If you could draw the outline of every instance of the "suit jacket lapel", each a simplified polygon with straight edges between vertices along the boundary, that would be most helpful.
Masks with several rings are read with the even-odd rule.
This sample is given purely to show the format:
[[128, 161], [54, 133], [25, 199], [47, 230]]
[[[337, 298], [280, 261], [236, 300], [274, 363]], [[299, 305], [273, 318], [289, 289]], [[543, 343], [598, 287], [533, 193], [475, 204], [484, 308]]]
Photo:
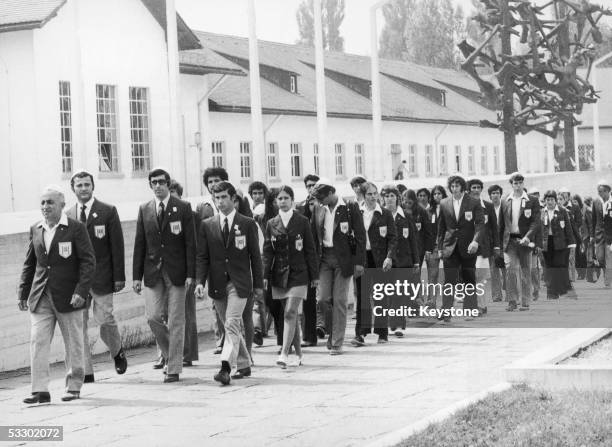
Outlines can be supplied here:
[[153, 200], [149, 202], [145, 208], [145, 212], [148, 213], [148, 216], [143, 216], [145, 217], [145, 221], [147, 220], [151, 220], [153, 221], [156, 228], [160, 231], [161, 231], [158, 221], [157, 216], [156, 202], [153, 198]]
[[163, 231], [167, 225], [170, 217], [171, 216], [174, 203], [174, 197], [170, 195], [166, 209], [165, 209], [162, 221], [161, 230], [159, 231]]

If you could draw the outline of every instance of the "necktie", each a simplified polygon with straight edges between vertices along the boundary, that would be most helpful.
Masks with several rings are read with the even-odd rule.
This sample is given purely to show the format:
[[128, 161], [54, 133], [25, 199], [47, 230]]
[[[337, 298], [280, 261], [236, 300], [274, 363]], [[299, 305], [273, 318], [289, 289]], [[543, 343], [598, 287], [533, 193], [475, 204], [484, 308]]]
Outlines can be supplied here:
[[222, 231], [224, 241], [224, 245], [227, 245], [228, 240], [229, 236], [229, 232], [228, 219], [226, 216], [224, 220], [224, 225]]
[[83, 223], [86, 223], [87, 218], [85, 213], [86, 205], [83, 205], [81, 209], [79, 220]]
[[160, 202], [159, 206], [158, 215], [157, 213], [158, 224], [161, 230], [163, 219], [165, 207], [163, 202]]

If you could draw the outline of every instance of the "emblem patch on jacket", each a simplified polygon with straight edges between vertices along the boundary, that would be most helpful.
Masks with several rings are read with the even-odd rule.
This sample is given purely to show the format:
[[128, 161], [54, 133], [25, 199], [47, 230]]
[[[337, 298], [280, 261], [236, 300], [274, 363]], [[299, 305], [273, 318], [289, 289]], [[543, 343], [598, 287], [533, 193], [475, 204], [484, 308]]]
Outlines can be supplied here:
[[465, 214], [465, 220], [469, 222], [472, 220], [473, 216], [473, 215], [472, 211], [466, 211]]
[[487, 224], [488, 222], [488, 216], [486, 213], [484, 216], [484, 223]]
[[416, 222], [416, 225], [415, 223], [417, 231], [420, 231], [422, 226], [421, 223], [422, 222]]
[[532, 210], [530, 209], [525, 209], [524, 212], [524, 214], [526, 218], [530, 218], [532, 214]]
[[436, 214], [432, 214], [431, 219], [431, 223], [434, 224], [435, 224], [436, 220]]
[[565, 221], [563, 220], [562, 219], [559, 223], [561, 228], [564, 229], [565, 227]]
[[244, 235], [236, 235], [235, 238], [235, 247], [240, 250], [244, 249], [246, 246], [246, 236]]
[[407, 227], [405, 228], [403, 228], [402, 233], [404, 238], [408, 238], [409, 236], [409, 228]]
[[297, 235], [295, 242], [295, 247], [297, 251], [302, 251], [303, 247], [303, 240], [301, 236], [302, 235]]
[[175, 222], [170, 222], [170, 228], [172, 233], [176, 235], [180, 234], [182, 230], [182, 226], [180, 221], [173, 221]]
[[381, 237], [386, 237], [387, 233], [387, 226], [380, 226], [379, 229], [379, 233]]
[[60, 256], [66, 259], [71, 256], [72, 252], [72, 242], [59, 242], [58, 244], [58, 248]]
[[340, 228], [341, 232], [345, 234], [348, 233], [349, 227], [349, 226], [348, 222], [340, 222]]
[[105, 238], [104, 237], [106, 233], [104, 225], [98, 225], [94, 226], [95, 237], [99, 239]]

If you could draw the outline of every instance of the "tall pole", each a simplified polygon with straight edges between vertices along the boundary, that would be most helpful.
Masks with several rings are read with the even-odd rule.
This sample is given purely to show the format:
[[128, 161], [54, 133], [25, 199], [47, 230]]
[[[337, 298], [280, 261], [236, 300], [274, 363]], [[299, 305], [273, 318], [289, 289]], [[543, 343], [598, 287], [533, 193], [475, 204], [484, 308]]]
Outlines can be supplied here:
[[370, 7], [370, 42], [371, 64], [371, 90], [372, 112], [373, 145], [374, 163], [374, 179], [377, 181], [383, 181], [385, 177], [384, 166], [384, 152], [382, 146], [382, 114], [379, 63], [378, 48], [377, 13], [378, 8], [385, 4], [389, 0], [382, 0]]
[[265, 171], [265, 165], [266, 159], [265, 154], [262, 109], [260, 79], [259, 64], [258, 45], [256, 29], [256, 19], [255, 0], [248, 0], [249, 55], [250, 100], [251, 108], [252, 149], [251, 158], [253, 162], [252, 171], [252, 175], [254, 179], [263, 178]]
[[170, 167], [172, 175], [176, 175], [174, 168], [175, 157], [177, 156], [179, 145], [179, 130], [178, 87], [179, 65], [179, 56], [177, 26], [175, 0], [166, 0], [166, 13], [167, 27], [166, 32], [168, 55], [168, 75], [169, 97], [170, 146], [170, 153], [171, 158]]
[[334, 152], [327, 147], [327, 114], [324, 59], [322, 17], [322, 0], [314, 0], [314, 24], [315, 38], [314, 42], [315, 48], [315, 62], [317, 110], [317, 133], [319, 160], [319, 170], [320, 174], [326, 176], [332, 180], [335, 176]]
[[[513, 78], [511, 74], [507, 73], [503, 82], [502, 108], [504, 135], [505, 159], [506, 173], [516, 172], [518, 169], [516, 145], [516, 137], [512, 118], [514, 113], [513, 102]], [[506, 62], [512, 53], [511, 42], [511, 18], [508, 5], [508, 0], [501, 0], [501, 10], [503, 21], [503, 26], [501, 33], [502, 61]]]

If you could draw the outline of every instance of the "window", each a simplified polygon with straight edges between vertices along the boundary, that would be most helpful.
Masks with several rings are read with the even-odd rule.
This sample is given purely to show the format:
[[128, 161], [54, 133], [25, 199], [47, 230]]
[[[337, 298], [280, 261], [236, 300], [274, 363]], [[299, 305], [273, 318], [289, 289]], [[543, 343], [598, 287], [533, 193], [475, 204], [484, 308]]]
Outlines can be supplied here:
[[475, 152], [474, 146], [469, 146], [468, 149], [468, 174], [474, 174], [475, 172], [474, 156], [475, 156], [474, 152]]
[[295, 75], [290, 75], [290, 92], [293, 93], [297, 93], [298, 89], [297, 88], [297, 76]]
[[447, 155], [447, 146], [445, 145], [441, 145], [440, 147], [439, 172], [441, 174], [446, 175], [448, 170]]
[[117, 136], [116, 113], [116, 86], [96, 84], [97, 125], [98, 148], [99, 162], [99, 172], [119, 172], [118, 159]]
[[408, 158], [408, 170], [411, 175], [416, 175], [417, 173], [417, 146], [415, 145], [409, 145]]
[[211, 148], [212, 156], [212, 167], [218, 167], [225, 168], [225, 142], [221, 141], [214, 141]]
[[151, 163], [150, 160], [150, 145], [149, 122], [148, 99], [148, 92], [146, 88], [134, 87], [129, 87], [129, 94], [130, 122], [132, 158], [132, 172], [149, 172]]
[[314, 173], [317, 175], [319, 175], [319, 148], [318, 143], [315, 143], [313, 146], [314, 162]]
[[271, 178], [278, 178], [278, 143], [268, 143], [268, 148], [267, 160], [268, 176]]
[[301, 145], [298, 143], [291, 143], [290, 146], [291, 168], [291, 173], [292, 177], [302, 177], [301, 171], [302, 173], [301, 164]]
[[426, 145], [425, 148], [425, 164], [426, 176], [429, 176], [428, 177], [433, 175], [433, 146], [431, 145]]
[[335, 167], [337, 177], [345, 177], [344, 148], [344, 144], [339, 143], [335, 145]]
[[499, 146], [494, 146], [493, 149], [493, 165], [495, 175], [500, 173], [500, 153], [499, 155], [500, 150]]
[[70, 82], [64, 81], [59, 81], [59, 95], [60, 117], [60, 137], [62, 160], [62, 173], [71, 173], [72, 171], [73, 158], [72, 149], [72, 132], [71, 109], [71, 95]]
[[251, 153], [251, 142], [240, 142], [240, 175], [241, 179], [251, 179], [251, 168], [252, 164]]
[[487, 150], [488, 150], [486, 146], [482, 146], [481, 149], [481, 174], [486, 175], [488, 174], [488, 157]]
[[358, 175], [363, 175], [364, 171], [363, 172], [364, 164], [364, 145], [362, 144], [356, 144], [355, 147], [355, 174]]
[[462, 163], [461, 150], [461, 146], [455, 146], [455, 170], [458, 174], [462, 171]]

